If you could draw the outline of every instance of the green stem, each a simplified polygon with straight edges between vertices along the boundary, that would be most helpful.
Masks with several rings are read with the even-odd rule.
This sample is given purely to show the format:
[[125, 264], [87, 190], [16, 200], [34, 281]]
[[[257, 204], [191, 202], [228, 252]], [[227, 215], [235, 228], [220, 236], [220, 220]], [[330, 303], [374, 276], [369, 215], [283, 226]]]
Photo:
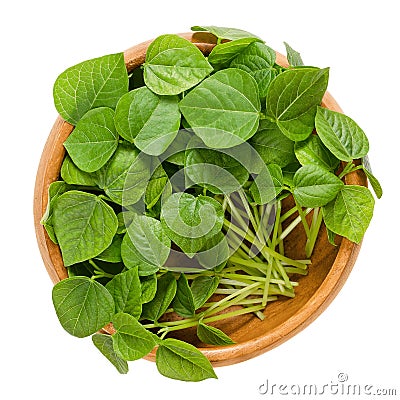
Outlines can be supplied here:
[[[294, 219], [283, 231], [280, 235], [277, 241], [278, 244], [286, 238], [296, 227], [301, 221], [302, 223], [302, 218], [300, 215]], [[312, 211], [312, 208], [307, 208], [305, 211], [305, 215], [310, 214], [308, 213]], [[281, 221], [282, 223], [282, 218]]]
[[339, 175], [339, 179], [341, 179], [347, 174], [351, 171], [354, 166], [353, 161], [349, 161], [343, 169], [341, 173]]
[[297, 203], [296, 199], [295, 198], [295, 202], [300, 218], [301, 216], [301, 221], [303, 225], [307, 238], [308, 240], [310, 237], [310, 229], [308, 223], [306, 219], [306, 215], [302, 207]]
[[303, 264], [295, 260], [293, 260], [269, 248], [265, 245], [259, 242], [250, 231], [247, 235], [247, 233], [243, 231], [239, 228], [229, 222], [229, 221], [225, 220], [223, 224], [227, 226], [244, 239], [245, 239], [252, 243], [262, 254], [267, 260], [271, 256], [276, 258], [287, 263], [287, 264], [301, 268], [305, 268]]
[[314, 209], [313, 217], [311, 227], [311, 233], [310, 240], [307, 242], [306, 247], [306, 257], [309, 258], [313, 252], [318, 235], [322, 221], [322, 213], [319, 208], [315, 208], [317, 209]]
[[101, 193], [98, 197], [104, 200], [109, 202], [113, 202], [113, 203], [115, 202], [108, 197], [108, 196], [102, 194]]
[[282, 223], [283, 222], [287, 219], [297, 211], [297, 207], [295, 206], [289, 210], [284, 214], [283, 214], [280, 219]]
[[92, 265], [94, 269], [94, 273], [91, 279], [96, 280], [94, 279], [105, 278], [110, 278], [110, 279], [114, 278], [114, 274], [110, 274], [104, 271], [91, 259], [88, 260], [88, 261], [90, 265]]
[[[221, 306], [224, 305], [237, 296], [241, 296], [245, 293], [245, 297], [252, 291], [260, 286], [260, 282], [256, 282], [227, 296], [222, 299], [213, 306], [206, 310], [204, 314], [205, 315], [209, 315], [211, 311], [216, 310], [221, 310]], [[230, 306], [230, 304], [227, 305]]]
[[264, 307], [266, 306], [268, 301], [269, 293], [271, 278], [272, 267], [272, 263], [268, 263], [266, 272], [265, 277], [264, 292], [263, 290], [262, 304]]

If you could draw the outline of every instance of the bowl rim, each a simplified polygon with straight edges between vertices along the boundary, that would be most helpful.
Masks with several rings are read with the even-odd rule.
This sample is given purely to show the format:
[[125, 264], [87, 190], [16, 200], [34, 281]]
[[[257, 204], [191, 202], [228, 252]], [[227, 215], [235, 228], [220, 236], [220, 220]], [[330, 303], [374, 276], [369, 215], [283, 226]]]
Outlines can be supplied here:
[[[341, 289], [355, 264], [361, 246], [343, 238], [341, 242], [335, 259], [328, 273], [321, 284], [314, 293], [296, 313], [283, 322], [263, 335], [253, 339], [228, 346], [199, 347], [199, 349], [211, 362], [215, 366], [229, 365], [247, 360], [275, 348], [301, 331], [317, 318], [328, 306], [333, 300]], [[35, 232], [40, 253], [49, 276], [54, 284], [67, 277], [66, 269], [63, 264], [59, 247], [52, 242], [40, 222], [48, 201], [48, 186], [58, 178], [62, 159], [65, 153], [64, 147], [59, 144], [64, 142], [73, 129], [71, 125], [58, 116], [53, 126], [43, 149], [39, 164], [35, 182], [33, 208]], [[144, 62], [146, 49], [154, 39], [135, 45], [124, 51], [124, 57], [128, 72]], [[196, 45], [203, 53], [208, 54], [216, 44], [215, 36], [206, 32], [188, 32], [178, 34]], [[365, 174], [360, 169], [344, 177], [346, 184], [367, 186]], [[335, 111], [342, 112], [341, 108], [329, 92], [326, 92], [322, 101], [323, 106]], [[287, 58], [277, 52], [277, 63], [283, 66], [288, 66]], [[145, 359], [155, 361], [155, 348]], [[110, 329], [105, 326], [105, 332], [110, 333]]]

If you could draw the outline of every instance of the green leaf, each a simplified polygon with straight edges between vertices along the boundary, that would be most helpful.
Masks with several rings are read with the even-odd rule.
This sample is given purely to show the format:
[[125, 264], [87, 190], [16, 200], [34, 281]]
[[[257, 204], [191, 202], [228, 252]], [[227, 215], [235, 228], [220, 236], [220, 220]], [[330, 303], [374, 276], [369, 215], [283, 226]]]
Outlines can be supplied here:
[[288, 43], [284, 42], [287, 54], [287, 59], [289, 63], [289, 65], [294, 66], [303, 66], [304, 64], [302, 59], [300, 53], [294, 50]]
[[113, 347], [113, 341], [111, 335], [99, 334], [93, 334], [92, 339], [93, 343], [100, 352], [112, 363], [119, 373], [124, 374], [128, 373], [128, 366], [127, 362], [118, 356], [115, 351]]
[[72, 335], [80, 338], [88, 336], [94, 333], [110, 322], [114, 314], [114, 302], [112, 297], [105, 287], [97, 282], [86, 277], [74, 277], [62, 280], [53, 287], [52, 298], [56, 313], [59, 320], [64, 329]]
[[342, 188], [343, 188], [344, 184], [336, 175], [317, 165], [309, 164], [302, 167], [295, 173], [293, 183], [294, 188], [293, 193], [294, 196], [299, 205], [303, 207], [319, 207], [325, 205], [335, 198]]
[[160, 36], [153, 41], [149, 46], [146, 53], [146, 59], [144, 65], [144, 80], [148, 88], [157, 94], [164, 95], [177, 95], [191, 88], [200, 82], [208, 75], [212, 72], [212, 68], [199, 49], [194, 44], [183, 38], [176, 35], [169, 34]]
[[122, 242], [121, 251], [123, 262], [128, 268], [139, 267], [139, 276], [150, 275], [158, 271], [158, 269], [164, 265], [169, 255], [171, 244], [170, 239], [164, 231], [160, 221], [154, 218], [142, 215], [136, 215], [133, 219], [132, 223], [127, 230]]
[[61, 167], [61, 177], [66, 183], [74, 185], [91, 186], [96, 186], [96, 178], [95, 174], [88, 173], [81, 170], [74, 164], [72, 160], [67, 153]]
[[141, 319], [146, 319], [156, 322], [163, 315], [170, 305], [174, 298], [177, 290], [177, 283], [173, 274], [168, 272], [158, 279], [157, 286], [157, 290], [155, 296], [151, 301], [147, 303], [142, 305], [143, 309]]
[[215, 345], [230, 345], [235, 343], [231, 338], [219, 329], [215, 327], [207, 325], [201, 322], [199, 322], [197, 329], [197, 336], [203, 343]]
[[127, 210], [128, 211], [123, 211], [117, 214], [118, 224], [117, 234], [122, 234], [126, 233], [127, 228], [128, 228], [137, 214], [136, 212]]
[[117, 105], [115, 115], [115, 123], [119, 134], [124, 138], [130, 142], [134, 142], [136, 147], [148, 154], [157, 156], [163, 153], [175, 138], [178, 132], [181, 116], [178, 105], [178, 96], [159, 96], [155, 94], [146, 87], [143, 87], [129, 92], [120, 99]]
[[113, 209], [100, 198], [92, 194], [74, 190], [62, 194], [54, 204], [53, 222], [54, 228], [61, 250], [65, 267], [95, 257], [110, 246], [117, 229], [117, 218]]
[[140, 316], [142, 311], [141, 298], [141, 284], [140, 282], [137, 268], [133, 268], [125, 272], [116, 275], [111, 281], [106, 284], [106, 287], [113, 297], [115, 305], [115, 313], [123, 312], [129, 314], [138, 319]]
[[377, 178], [373, 175], [369, 161], [368, 156], [366, 156], [362, 158], [362, 162], [363, 170], [365, 173], [378, 199], [382, 198], [383, 192], [383, 191], [380, 183]]
[[255, 38], [260, 39], [255, 35], [249, 32], [240, 29], [224, 27], [210, 26], [194, 26], [190, 28], [193, 31], [207, 31], [216, 36], [217, 38], [222, 39], [233, 40], [245, 38]]
[[328, 229], [337, 234], [343, 236], [356, 243], [360, 243], [368, 227], [372, 217], [375, 201], [370, 191], [366, 187], [353, 185], [344, 185], [336, 198], [322, 208], [323, 212], [324, 221]]
[[73, 161], [80, 170], [87, 172], [93, 172], [98, 170], [108, 161], [115, 151], [118, 145], [119, 138], [114, 125], [114, 112], [111, 108], [101, 107], [89, 111], [80, 119], [75, 128], [63, 144]]
[[291, 140], [296, 141], [300, 141], [304, 140], [309, 137], [314, 129], [316, 108], [312, 108], [302, 115], [297, 118], [285, 121], [277, 121], [276, 123], [281, 132]]
[[340, 161], [327, 149], [321, 140], [317, 135], [310, 135], [305, 141], [295, 142], [295, 153], [296, 157], [300, 163], [304, 166], [305, 165], [312, 164], [317, 165], [329, 171], [335, 171], [338, 166]]
[[168, 338], [161, 342], [156, 354], [156, 363], [158, 371], [163, 375], [170, 378], [186, 381], [201, 381], [210, 378], [217, 378], [213, 369], [209, 361], [197, 348], [192, 345], [176, 339]]
[[231, 68], [217, 72], [188, 93], [180, 103], [180, 110], [194, 131], [209, 148], [226, 148], [235, 146], [242, 143], [251, 137], [256, 132], [259, 120], [260, 103], [256, 81], [246, 72], [238, 69]]
[[333, 245], [333, 246], [337, 246], [337, 243], [336, 245], [335, 240], [336, 234], [330, 230], [330, 229], [326, 227], [326, 230], [329, 243]]
[[131, 361], [139, 359], [145, 356], [153, 349], [156, 344], [153, 334], [145, 329], [133, 316], [125, 313], [117, 313], [112, 320], [116, 333], [112, 335], [113, 344], [115, 351], [119, 357], [127, 361]]
[[318, 106], [315, 123], [318, 134], [325, 146], [339, 159], [343, 161], [351, 161], [355, 159], [364, 157], [368, 153], [369, 147], [369, 142], [363, 130], [349, 117], [341, 113], [324, 108]]
[[266, 100], [266, 113], [275, 120], [279, 128], [290, 140], [305, 140], [312, 132], [314, 125], [314, 118], [316, 110], [316, 106], [320, 104], [328, 83], [329, 69], [305, 68], [299, 69], [287, 70], [276, 77], [271, 83], [268, 89]]
[[74, 125], [91, 109], [99, 107], [106, 107], [115, 108], [120, 97], [128, 91], [128, 77], [123, 53], [118, 53], [85, 61], [69, 68], [59, 75], [54, 85], [53, 92], [55, 106], [60, 115], [68, 122]]
[[270, 164], [266, 166], [266, 167], [254, 180], [250, 187], [250, 192], [256, 204], [266, 204], [270, 202], [274, 199], [280, 194], [283, 189], [284, 185], [284, 181], [283, 174], [281, 169], [278, 165], [274, 164]]
[[297, 159], [283, 168], [282, 169], [283, 177], [283, 181], [284, 185], [291, 186], [293, 186], [293, 179], [296, 172], [301, 166]]
[[141, 287], [141, 302], [142, 304], [150, 302], [154, 297], [156, 293], [157, 289], [157, 279], [156, 274], [152, 274], [154, 275], [144, 276], [140, 277]]
[[50, 184], [48, 190], [48, 201], [46, 210], [40, 222], [46, 230], [51, 240], [56, 244], [58, 244], [58, 240], [54, 231], [53, 222], [53, 217], [54, 205], [57, 199], [64, 193], [70, 190], [73, 190], [71, 186], [62, 181], [55, 181]]
[[181, 273], [177, 282], [177, 290], [174, 299], [172, 303], [174, 310], [180, 316], [189, 318], [194, 316], [195, 310], [193, 295], [189, 286], [188, 281], [184, 273]]
[[118, 235], [115, 235], [109, 247], [108, 247], [101, 253], [95, 257], [98, 260], [111, 263], [117, 263], [122, 262], [121, 254], [121, 250], [122, 236]]
[[191, 289], [194, 301], [195, 308], [196, 310], [203, 306], [206, 301], [210, 298], [217, 288], [219, 284], [220, 278], [216, 276], [197, 276], [192, 282]]
[[294, 151], [294, 142], [286, 137], [281, 131], [276, 124], [271, 122], [268, 120], [261, 120], [258, 130], [254, 136], [249, 141], [265, 163], [266, 164], [276, 164], [283, 168], [295, 160]]
[[177, 192], [171, 195], [162, 206], [161, 215], [160, 219], [165, 232], [171, 240], [176, 243], [190, 258], [205, 245], [206, 240], [218, 233], [222, 229], [224, 217], [224, 212], [220, 203], [211, 197], [200, 195], [196, 197], [190, 194]]
[[249, 73], [254, 78], [258, 85], [259, 93], [260, 97], [265, 97], [267, 92], [268, 86], [277, 74], [275, 67], [276, 54], [274, 50], [270, 48], [263, 43], [255, 42], [248, 46], [239, 54], [233, 59], [230, 65], [231, 68], [239, 68]]
[[145, 203], [148, 209], [151, 209], [157, 202], [163, 193], [167, 184], [169, 183], [169, 179], [163, 167], [160, 163], [154, 171], [148, 183], [145, 194]]
[[114, 202], [118, 204], [127, 206], [136, 203], [144, 195], [150, 175], [149, 159], [141, 153], [132, 145], [125, 142], [120, 144], [113, 156], [106, 165], [97, 172], [97, 183], [100, 188], [104, 190], [108, 197]]
[[219, 44], [214, 47], [208, 57], [208, 61], [212, 64], [214, 68], [224, 68], [228, 67], [230, 63], [234, 58], [248, 47], [252, 43], [260, 40], [253, 37], [248, 38], [235, 39], [235, 40]]
[[205, 268], [210, 269], [218, 267], [225, 265], [227, 261], [231, 254], [226, 236], [222, 232], [218, 232], [218, 233], [207, 240], [201, 249], [202, 250], [195, 255], [200, 265]]
[[246, 168], [235, 158], [221, 151], [204, 148], [194, 148], [186, 151], [185, 158], [185, 174], [192, 182], [206, 188], [214, 194], [228, 194], [238, 190], [246, 183], [249, 178], [249, 174]]

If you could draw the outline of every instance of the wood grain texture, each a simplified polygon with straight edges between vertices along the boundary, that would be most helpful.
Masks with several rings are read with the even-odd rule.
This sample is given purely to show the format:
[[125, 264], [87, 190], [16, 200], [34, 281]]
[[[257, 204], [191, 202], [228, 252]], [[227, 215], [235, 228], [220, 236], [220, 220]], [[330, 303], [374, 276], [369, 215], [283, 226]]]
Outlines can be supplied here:
[[[337, 295], [345, 282], [356, 260], [360, 247], [344, 238], [340, 239], [337, 247], [330, 246], [325, 229], [321, 229], [317, 240], [308, 275], [298, 278], [300, 285], [296, 289], [296, 298], [277, 301], [268, 305], [264, 313], [266, 317], [264, 321], [250, 315], [246, 315], [219, 321], [216, 325], [236, 341], [236, 345], [224, 346], [206, 346], [198, 341], [194, 330], [190, 329], [176, 333], [175, 337], [183, 339], [197, 346], [210, 360], [214, 366], [228, 365], [249, 359], [265, 352], [281, 344], [302, 330], [320, 315]], [[53, 243], [40, 223], [41, 218], [45, 211], [48, 198], [48, 186], [59, 177], [60, 168], [65, 154], [63, 143], [74, 128], [58, 116], [51, 131], [44, 147], [37, 174], [34, 196], [34, 222], [38, 245], [44, 264], [54, 284], [68, 276], [63, 264], [59, 247]], [[124, 52], [128, 72], [144, 63], [146, 50], [151, 40], [132, 47]], [[192, 42], [205, 54], [209, 54], [215, 44], [215, 37], [205, 32], [179, 34]], [[300, 224], [288, 237], [287, 251], [289, 256], [298, 256], [303, 251], [306, 237]], [[357, 171], [346, 176], [346, 183], [366, 186], [366, 178], [363, 172]], [[326, 93], [321, 104], [330, 109], [341, 112], [341, 108], [330, 94]], [[277, 52], [277, 63], [283, 66], [288, 65], [285, 57]], [[145, 358], [155, 361], [155, 350]], [[109, 325], [103, 329], [108, 333], [113, 333], [113, 327]]]

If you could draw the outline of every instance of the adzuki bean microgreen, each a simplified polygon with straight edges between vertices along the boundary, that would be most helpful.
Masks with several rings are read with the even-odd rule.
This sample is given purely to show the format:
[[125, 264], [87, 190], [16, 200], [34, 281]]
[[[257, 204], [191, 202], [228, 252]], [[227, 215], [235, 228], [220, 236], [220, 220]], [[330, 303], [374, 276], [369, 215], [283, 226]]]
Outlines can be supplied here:
[[[367, 187], [344, 184], [344, 177], [354, 171], [363, 169], [379, 199], [383, 190], [372, 173], [367, 156], [369, 144], [365, 133], [350, 117], [320, 106], [328, 84], [329, 69], [305, 66], [299, 53], [285, 43], [289, 67], [277, 65], [275, 52], [258, 37], [244, 30], [211, 26], [195, 26], [193, 31], [206, 31], [215, 36], [217, 43], [208, 56], [203, 55], [193, 43], [177, 35], [161, 35], [149, 45], [143, 65], [130, 72], [126, 69], [122, 52], [82, 62], [64, 71], [54, 83], [54, 103], [59, 114], [75, 127], [64, 143], [66, 153], [58, 180], [49, 186], [49, 202], [42, 223], [52, 241], [59, 245], [69, 277], [53, 287], [53, 303], [61, 324], [67, 332], [78, 337], [92, 336], [94, 344], [121, 374], [129, 372], [127, 362], [144, 357], [156, 347], [156, 365], [160, 373], [173, 379], [196, 381], [217, 377], [209, 361], [194, 345], [173, 338], [173, 332], [194, 327], [201, 343], [222, 346], [235, 345], [234, 339], [215, 326], [220, 320], [251, 313], [262, 320], [268, 303], [284, 298], [294, 298], [298, 283], [295, 276], [306, 275], [323, 221], [331, 244], [335, 245], [335, 234], [360, 243], [372, 217], [375, 200]], [[299, 226], [306, 234], [305, 258], [292, 259], [284, 252], [292, 231]], [[97, 332], [110, 323], [107, 334]]]

